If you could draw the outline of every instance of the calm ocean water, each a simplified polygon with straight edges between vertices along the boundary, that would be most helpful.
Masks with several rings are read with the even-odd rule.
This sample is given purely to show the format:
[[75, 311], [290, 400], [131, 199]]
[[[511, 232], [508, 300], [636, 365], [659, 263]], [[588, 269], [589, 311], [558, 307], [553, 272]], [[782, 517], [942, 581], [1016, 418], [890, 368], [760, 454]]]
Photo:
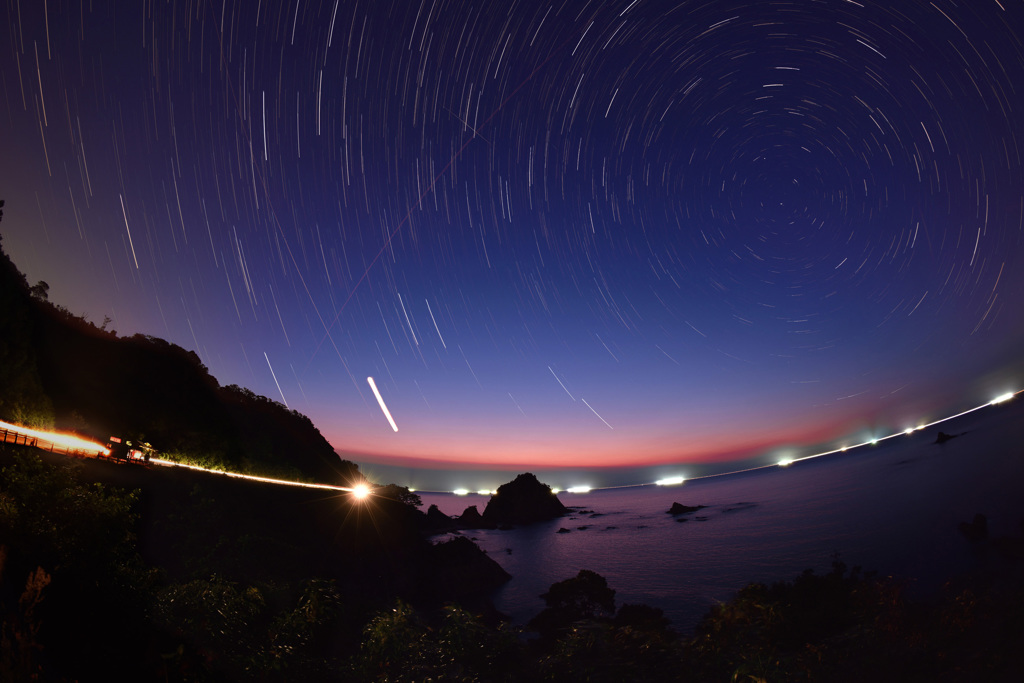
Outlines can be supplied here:
[[[991, 535], [1020, 535], [1024, 512], [1024, 401], [1018, 399], [1013, 405], [990, 408], [912, 435], [846, 453], [745, 474], [689, 482], [675, 487], [637, 487], [558, 496], [574, 512], [570, 517], [508, 531], [465, 531], [514, 577], [493, 596], [497, 607], [521, 624], [544, 607], [538, 596], [553, 583], [575, 575], [582, 567], [600, 573], [616, 591], [617, 603], [644, 603], [662, 608], [678, 630], [689, 631], [714, 602], [726, 600], [747, 582], [791, 579], [807, 568], [826, 572], [837, 552], [845, 563], [905, 580], [911, 592], [922, 593], [938, 588], [944, 580], [984, 562], [997, 561], [966, 541], [956, 527], [979, 511], [987, 515]], [[487, 497], [423, 494], [424, 508], [432, 503], [448, 514], [456, 514], [475, 503], [482, 513]], [[666, 512], [674, 501], [707, 507], [679, 522]], [[944, 444], [933, 444], [938, 430], [962, 435]]]

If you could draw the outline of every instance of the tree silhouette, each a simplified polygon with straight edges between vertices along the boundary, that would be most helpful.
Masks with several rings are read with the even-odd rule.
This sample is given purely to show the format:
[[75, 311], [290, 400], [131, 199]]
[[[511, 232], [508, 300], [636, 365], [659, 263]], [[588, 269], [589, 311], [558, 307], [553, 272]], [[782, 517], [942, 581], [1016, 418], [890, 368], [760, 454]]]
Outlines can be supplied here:
[[34, 285], [29, 290], [32, 297], [38, 300], [44, 301], [48, 301], [48, 294], [50, 287], [48, 283], [42, 280], [40, 280]]

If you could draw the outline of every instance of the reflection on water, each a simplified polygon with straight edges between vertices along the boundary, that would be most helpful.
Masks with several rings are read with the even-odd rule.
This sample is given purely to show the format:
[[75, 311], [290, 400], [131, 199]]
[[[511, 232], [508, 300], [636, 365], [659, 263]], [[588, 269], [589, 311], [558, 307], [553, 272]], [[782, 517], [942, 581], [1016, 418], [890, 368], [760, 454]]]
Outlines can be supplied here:
[[[807, 567], [825, 572], [838, 552], [845, 563], [906, 580], [913, 591], [934, 590], [947, 578], [987, 559], [958, 532], [957, 525], [980, 512], [987, 514], [992, 535], [1019, 535], [1024, 503], [1019, 493], [1024, 477], [1022, 406], [1010, 405], [944, 425], [945, 430], [964, 434], [944, 444], [934, 444], [936, 430], [928, 430], [869, 449], [737, 476], [689, 482], [679, 487], [643, 487], [597, 491], [582, 495], [559, 495], [573, 510], [570, 517], [508, 531], [465, 531], [515, 578], [495, 594], [496, 606], [522, 624], [544, 606], [538, 596], [553, 583], [575, 575], [582, 567], [602, 574], [616, 591], [617, 603], [644, 603], [662, 608], [680, 630], [689, 630], [715, 601], [725, 600], [747, 582], [791, 579]], [[487, 498], [423, 494], [424, 504], [436, 503], [446, 514], [457, 514], [473, 503], [483, 510]], [[675, 501], [708, 507], [679, 517], [666, 514]]]

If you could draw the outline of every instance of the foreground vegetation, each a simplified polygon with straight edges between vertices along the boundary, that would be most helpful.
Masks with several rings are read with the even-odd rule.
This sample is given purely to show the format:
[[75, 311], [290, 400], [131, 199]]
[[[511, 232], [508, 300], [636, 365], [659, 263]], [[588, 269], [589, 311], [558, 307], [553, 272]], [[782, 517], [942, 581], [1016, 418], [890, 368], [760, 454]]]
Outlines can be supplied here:
[[[1000, 680], [1015, 673], [1024, 634], [1024, 592], [1019, 581], [996, 588], [960, 587], [927, 604], [908, 601], [899, 584], [835, 563], [827, 575], [804, 573], [791, 582], [747, 585], [731, 600], [714, 608], [690, 636], [676, 634], [658, 608], [615, 604], [615, 592], [600, 575], [585, 570], [552, 586], [543, 597], [547, 607], [523, 629], [503, 622], [470, 595], [464, 600], [439, 599], [437, 591], [411, 589], [410, 566], [423, 562], [401, 554], [417, 544], [411, 538], [370, 546], [350, 529], [337, 529], [338, 544], [349, 548], [317, 566], [311, 539], [297, 539], [293, 547], [260, 524], [243, 529], [191, 522], [208, 519], [216, 503], [201, 491], [182, 496], [174, 514], [162, 514], [143, 493], [82, 481], [81, 468], [47, 465], [21, 447], [0, 446], [0, 477], [0, 680], [134, 680], [581, 681], [721, 681]], [[396, 530], [380, 517], [372, 525], [391, 538]], [[386, 566], [400, 565], [397, 582], [386, 578]], [[427, 581], [444, 586], [446, 578], [431, 573]]]

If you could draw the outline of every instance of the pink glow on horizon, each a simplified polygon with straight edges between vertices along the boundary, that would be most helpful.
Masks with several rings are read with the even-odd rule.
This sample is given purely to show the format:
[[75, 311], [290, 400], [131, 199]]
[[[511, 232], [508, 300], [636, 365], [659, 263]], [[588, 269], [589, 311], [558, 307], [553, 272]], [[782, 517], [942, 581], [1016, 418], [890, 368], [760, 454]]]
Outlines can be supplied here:
[[742, 460], [780, 448], [810, 447], [851, 433], [854, 425], [865, 423], [863, 419], [834, 418], [812, 425], [790, 424], [753, 424], [743, 429], [731, 429], [727, 426], [716, 429], [709, 425], [701, 433], [645, 435], [641, 429], [621, 430], [621, 434], [604, 438], [581, 438], [555, 432], [528, 437], [518, 434], [453, 434], [435, 433], [426, 438], [410, 436], [395, 441], [395, 449], [391, 452], [381, 451], [379, 439], [348, 433], [330, 439], [346, 457], [403, 466], [437, 468], [461, 468], [470, 467], [507, 469], [536, 468], [649, 466], [676, 463], [721, 463]]

